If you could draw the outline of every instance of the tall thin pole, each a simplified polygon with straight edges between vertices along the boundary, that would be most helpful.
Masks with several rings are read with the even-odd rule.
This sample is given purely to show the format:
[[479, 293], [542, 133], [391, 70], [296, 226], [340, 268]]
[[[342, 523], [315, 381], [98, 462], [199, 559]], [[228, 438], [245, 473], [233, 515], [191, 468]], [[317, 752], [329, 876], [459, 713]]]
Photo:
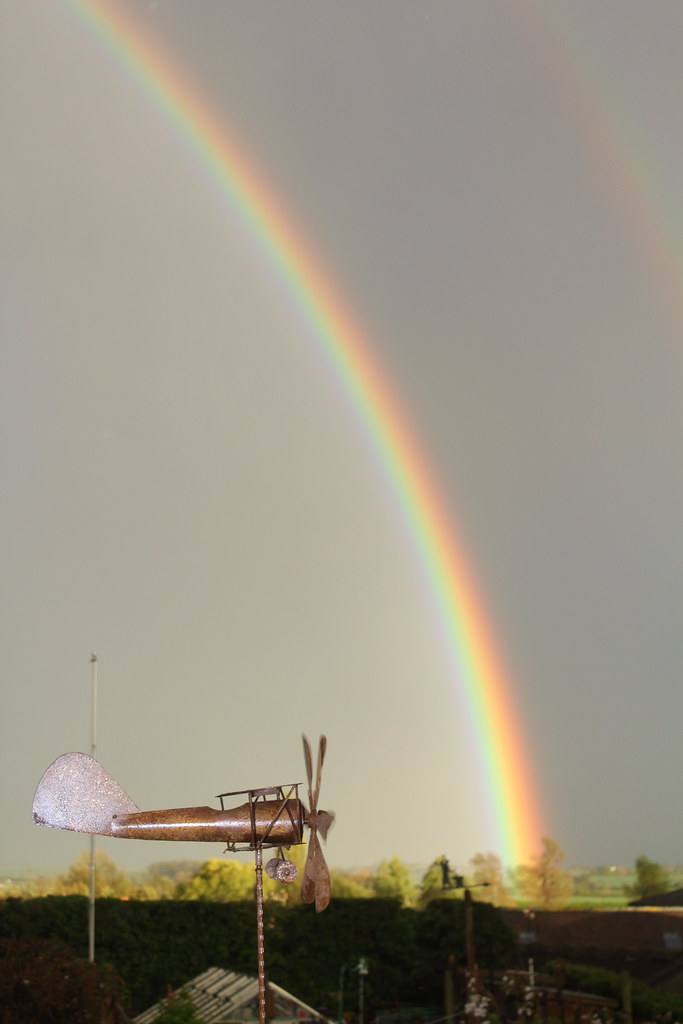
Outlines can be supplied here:
[[477, 972], [475, 956], [475, 949], [472, 899], [470, 889], [466, 888], [464, 893], [465, 913], [466, 947], [467, 970], [468, 976], [468, 984], [473, 992], [477, 991]]
[[258, 993], [259, 1015], [259, 1024], [266, 1024], [267, 1019], [266, 1006], [265, 954], [264, 949], [263, 887], [262, 848], [258, 843], [255, 848], [256, 896], [257, 943]]
[[631, 973], [627, 970], [622, 970], [622, 1005], [625, 1024], [632, 1024], [633, 1020], [632, 991]]
[[[94, 962], [95, 954], [95, 834], [90, 835], [90, 875], [89, 898], [89, 961]], [[96, 744], [97, 693], [97, 674], [98, 660], [96, 652], [90, 655], [91, 669], [91, 756], [95, 758]]]
[[470, 1009], [466, 1018], [467, 1024], [473, 1024], [476, 1018], [472, 1011], [476, 1004], [476, 997], [479, 992], [477, 970], [475, 958], [475, 949], [472, 900], [470, 889], [465, 887], [464, 896], [465, 926], [466, 940], [467, 980], [467, 1004]]
[[344, 977], [347, 967], [346, 963], [340, 968], [339, 981], [338, 1014], [338, 1024], [342, 1024], [343, 1020], [344, 990]]
[[358, 1010], [358, 1020], [359, 1024], [364, 1024], [364, 980], [368, 972], [367, 960], [363, 957], [359, 961], [357, 969], [359, 977]]

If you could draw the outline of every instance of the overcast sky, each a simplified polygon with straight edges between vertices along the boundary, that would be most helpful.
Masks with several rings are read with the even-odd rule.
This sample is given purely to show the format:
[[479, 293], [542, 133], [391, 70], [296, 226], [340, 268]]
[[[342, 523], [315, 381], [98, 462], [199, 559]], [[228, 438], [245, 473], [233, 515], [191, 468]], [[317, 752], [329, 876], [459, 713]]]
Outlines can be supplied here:
[[[2, 268], [1, 467], [1, 869], [64, 867], [87, 845], [83, 837], [34, 827], [30, 815], [34, 787], [54, 756], [90, 746], [90, 652], [99, 655], [97, 756], [143, 808], [209, 803], [220, 792], [303, 779], [300, 732], [330, 739], [321, 803], [338, 814], [326, 851], [335, 866], [369, 865], [392, 855], [425, 865], [445, 852], [454, 866], [495, 845], [495, 835], [435, 618], [405, 525], [355, 411], [259, 249], [157, 106], [65, 0], [0, 0]], [[273, 3], [269, 0], [113, 0], [136, 18], [213, 106], [285, 207], [360, 323], [429, 461], [480, 588], [524, 726], [546, 833], [560, 841], [571, 864], [631, 863], [641, 853], [665, 863], [682, 863], [683, 425], [683, 12], [679, 0], [544, 3], [443, 0]], [[220, 848], [103, 840], [102, 846], [126, 869], [176, 857], [216, 857]]]

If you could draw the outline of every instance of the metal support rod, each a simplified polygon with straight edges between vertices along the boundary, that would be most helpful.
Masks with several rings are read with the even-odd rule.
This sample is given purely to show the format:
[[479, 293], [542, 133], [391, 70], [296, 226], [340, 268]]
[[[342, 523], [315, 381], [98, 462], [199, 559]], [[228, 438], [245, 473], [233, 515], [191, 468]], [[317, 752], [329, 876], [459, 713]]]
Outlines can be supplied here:
[[632, 986], [631, 974], [628, 970], [624, 969], [621, 974], [622, 984], [622, 1005], [625, 1024], [633, 1024]]
[[447, 966], [444, 972], [444, 1005], [445, 1019], [449, 1024], [453, 1021], [455, 1004], [454, 989], [454, 968], [455, 958], [453, 954], [449, 954], [447, 962]]
[[[89, 961], [94, 962], [95, 954], [95, 836], [91, 834], [90, 839], [90, 870], [89, 893], [89, 919], [88, 924], [89, 946]], [[90, 657], [91, 667], [91, 756], [95, 759], [96, 741], [97, 690], [97, 671], [98, 661], [96, 653], [92, 653]]]
[[257, 938], [258, 989], [259, 1013], [259, 1024], [266, 1024], [266, 991], [264, 945], [263, 895], [263, 883], [262, 850], [258, 844], [255, 849], [256, 873], [256, 904]]
[[339, 981], [338, 1012], [337, 1021], [338, 1019], [338, 1024], [342, 1024], [343, 1016], [344, 992], [344, 976], [347, 968], [345, 964], [340, 968]]
[[359, 970], [359, 983], [358, 1006], [358, 1018], [359, 1024], [364, 1024], [364, 972]]
[[363, 957], [359, 961], [357, 968], [359, 979], [358, 1006], [358, 1024], [364, 1024], [365, 1017], [364, 998], [364, 980], [368, 972], [367, 960]]

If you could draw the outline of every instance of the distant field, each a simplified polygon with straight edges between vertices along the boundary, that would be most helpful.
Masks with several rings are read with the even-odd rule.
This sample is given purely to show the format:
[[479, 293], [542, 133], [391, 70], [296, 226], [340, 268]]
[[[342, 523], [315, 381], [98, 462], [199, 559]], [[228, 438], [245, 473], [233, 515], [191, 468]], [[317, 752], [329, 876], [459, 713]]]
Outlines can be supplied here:
[[[629, 899], [625, 896], [611, 895], [592, 895], [578, 894], [573, 896], [563, 909], [590, 910], [603, 910], [620, 909], [626, 907]], [[513, 895], [514, 904], [521, 908], [528, 906], [528, 902], [520, 899], [516, 899]]]
[[[611, 890], [621, 890], [626, 886], [632, 886], [636, 880], [636, 876], [633, 872], [632, 874], [610, 875], [601, 875], [589, 876], [587, 880], [588, 885], [598, 891]], [[578, 888], [581, 888], [581, 883], [578, 879], [575, 883]]]
[[622, 893], [606, 894], [585, 894], [577, 893], [572, 898], [568, 906], [575, 909], [618, 909], [627, 906], [630, 897]]

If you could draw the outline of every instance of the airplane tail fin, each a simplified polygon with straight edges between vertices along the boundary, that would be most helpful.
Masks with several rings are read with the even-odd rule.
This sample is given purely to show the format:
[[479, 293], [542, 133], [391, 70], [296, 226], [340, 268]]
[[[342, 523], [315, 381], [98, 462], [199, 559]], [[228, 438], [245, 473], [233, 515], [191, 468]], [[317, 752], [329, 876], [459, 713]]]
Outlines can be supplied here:
[[90, 834], [112, 835], [111, 821], [113, 815], [134, 813], [141, 810], [111, 776], [91, 757], [82, 753], [75, 752], [61, 755], [47, 769], [41, 779], [36, 790], [33, 803], [33, 822], [46, 826]]

